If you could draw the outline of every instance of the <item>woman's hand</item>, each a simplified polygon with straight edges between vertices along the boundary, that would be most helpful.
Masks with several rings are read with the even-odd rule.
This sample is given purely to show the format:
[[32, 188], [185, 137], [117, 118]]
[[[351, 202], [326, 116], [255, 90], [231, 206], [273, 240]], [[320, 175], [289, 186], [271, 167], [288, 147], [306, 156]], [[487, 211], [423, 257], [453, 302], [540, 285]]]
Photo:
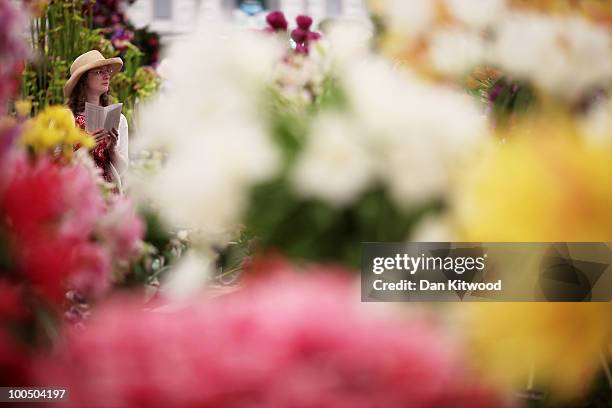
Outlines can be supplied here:
[[94, 139], [97, 145], [98, 144], [105, 139], [113, 149], [116, 145], [118, 140], [118, 134], [117, 130], [113, 128], [109, 131], [104, 129], [100, 129], [91, 134]]
[[110, 137], [110, 132], [104, 129], [99, 129], [94, 132], [91, 135], [94, 139], [96, 143], [97, 144], [101, 142], [103, 140]]

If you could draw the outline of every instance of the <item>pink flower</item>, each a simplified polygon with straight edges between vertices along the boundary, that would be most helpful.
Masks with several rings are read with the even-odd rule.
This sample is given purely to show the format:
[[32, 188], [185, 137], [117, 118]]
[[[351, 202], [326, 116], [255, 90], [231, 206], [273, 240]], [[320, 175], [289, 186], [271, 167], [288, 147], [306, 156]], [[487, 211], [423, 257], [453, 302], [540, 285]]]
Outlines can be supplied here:
[[296, 22], [299, 28], [303, 29], [303, 30], [307, 31], [309, 30], [311, 26], [313, 21], [311, 17], [304, 15], [300, 15], [296, 17]]
[[137, 254], [144, 234], [145, 227], [143, 222], [136, 214], [131, 203], [127, 198], [120, 196], [113, 196], [106, 212], [97, 225], [97, 235], [101, 240], [107, 244], [114, 256], [123, 259], [127, 259]]
[[367, 314], [350, 277], [321, 269], [310, 274], [279, 274], [263, 280], [251, 281], [247, 287], [234, 293], [169, 311], [143, 311], [140, 305], [120, 300], [98, 310], [84, 330], [69, 332], [66, 341], [52, 357], [35, 365], [40, 385], [61, 385], [72, 390], [67, 406], [110, 407], [237, 407], [241, 406], [282, 407], [501, 407], [500, 401], [478, 385], [466, 381], [467, 376], [452, 344], [428, 322], [402, 319], [395, 315]]
[[60, 302], [67, 287], [72, 284], [87, 294], [98, 294], [108, 287], [110, 276], [110, 256], [104, 248], [92, 241], [95, 226], [104, 212], [104, 201], [95, 181], [84, 167], [78, 166], [63, 166], [45, 157], [33, 162], [21, 153], [11, 162], [11, 176], [0, 198], [0, 212], [3, 216], [11, 251], [17, 271], [34, 289], [48, 300], [56, 304]]
[[275, 11], [270, 13], [266, 16], [266, 20], [269, 25], [276, 31], [286, 31], [288, 26], [287, 20], [285, 18], [284, 14], [280, 11]]

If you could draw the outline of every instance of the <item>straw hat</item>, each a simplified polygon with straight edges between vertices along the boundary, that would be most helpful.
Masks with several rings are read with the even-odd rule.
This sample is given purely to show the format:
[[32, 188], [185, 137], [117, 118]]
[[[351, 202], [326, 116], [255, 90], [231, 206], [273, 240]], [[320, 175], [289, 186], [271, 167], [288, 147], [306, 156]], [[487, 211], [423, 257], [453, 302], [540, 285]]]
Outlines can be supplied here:
[[123, 64], [122, 59], [117, 57], [106, 59], [104, 57], [98, 50], [91, 50], [77, 57], [70, 68], [70, 73], [71, 75], [64, 88], [64, 93], [65, 97], [69, 97], [81, 76], [84, 73], [91, 69], [109, 65], [112, 67], [113, 72], [118, 72], [121, 68]]

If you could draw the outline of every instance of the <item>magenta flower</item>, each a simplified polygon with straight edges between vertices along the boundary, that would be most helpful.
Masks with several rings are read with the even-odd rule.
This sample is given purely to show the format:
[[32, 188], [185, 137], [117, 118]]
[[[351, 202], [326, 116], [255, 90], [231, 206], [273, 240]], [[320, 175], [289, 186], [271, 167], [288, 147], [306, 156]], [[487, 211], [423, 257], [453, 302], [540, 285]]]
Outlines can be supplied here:
[[307, 31], [309, 30], [311, 26], [313, 21], [311, 17], [304, 15], [300, 15], [296, 17], [296, 22], [298, 27], [302, 29]]
[[501, 407], [500, 401], [474, 383], [470, 382], [454, 346], [427, 322], [403, 319], [396, 315], [367, 314], [351, 279], [326, 270], [301, 275], [287, 274], [249, 283], [246, 288], [234, 293], [167, 311], [143, 311], [141, 305], [123, 300], [98, 309], [84, 330], [69, 330], [66, 340], [53, 356], [35, 364], [39, 385], [61, 385], [70, 389], [69, 407], [174, 407], [178, 408], [255, 406], [260, 407], [395, 407], [431, 408], [444, 406], [461, 407]]
[[291, 38], [298, 44], [303, 44], [306, 40], [307, 42], [308, 35], [308, 31], [305, 30], [301, 28], [297, 28], [291, 31]]
[[286, 31], [288, 27], [287, 21], [284, 15], [281, 11], [275, 11], [270, 13], [266, 16], [266, 20], [269, 25], [276, 31]]
[[321, 38], [321, 34], [319, 32], [309, 31], [308, 34], [308, 41], [316, 41], [320, 39]]
[[307, 45], [303, 44], [297, 44], [295, 48], [295, 53], [297, 54], [301, 54], [306, 55], [309, 53], [309, 49]]

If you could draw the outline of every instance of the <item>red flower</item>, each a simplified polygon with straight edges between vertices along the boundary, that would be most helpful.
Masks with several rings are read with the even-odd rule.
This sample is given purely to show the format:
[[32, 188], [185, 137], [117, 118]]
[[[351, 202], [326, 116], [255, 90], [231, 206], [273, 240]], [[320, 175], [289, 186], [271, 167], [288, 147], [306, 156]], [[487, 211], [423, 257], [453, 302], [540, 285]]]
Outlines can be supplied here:
[[30, 385], [30, 377], [31, 377], [29, 356], [25, 348], [18, 343], [12, 334], [4, 327], [0, 326], [0, 382], [5, 386], [17, 386], [21, 387]]
[[307, 31], [309, 30], [311, 26], [313, 21], [311, 17], [304, 15], [300, 15], [296, 17], [296, 22], [299, 28], [303, 29], [303, 30]]
[[464, 381], [467, 375], [452, 346], [434, 327], [422, 321], [409, 321], [389, 315], [366, 314], [350, 277], [322, 271], [303, 275], [289, 274], [251, 283], [243, 290], [171, 311], [143, 311], [140, 305], [127, 302], [118, 302], [99, 309], [84, 330], [70, 332], [65, 343], [54, 356], [36, 365], [40, 385], [62, 385], [71, 389], [69, 406], [112, 407], [235, 407], [249, 405], [267, 407], [441, 407], [501, 407], [501, 403], [476, 385]]
[[18, 319], [23, 317], [27, 312], [22, 300], [23, 293], [22, 288], [14, 285], [4, 278], [0, 278], [0, 321]]
[[266, 16], [266, 20], [269, 25], [276, 31], [286, 31], [288, 27], [288, 24], [283, 13], [280, 11], [275, 11], [270, 13]]

